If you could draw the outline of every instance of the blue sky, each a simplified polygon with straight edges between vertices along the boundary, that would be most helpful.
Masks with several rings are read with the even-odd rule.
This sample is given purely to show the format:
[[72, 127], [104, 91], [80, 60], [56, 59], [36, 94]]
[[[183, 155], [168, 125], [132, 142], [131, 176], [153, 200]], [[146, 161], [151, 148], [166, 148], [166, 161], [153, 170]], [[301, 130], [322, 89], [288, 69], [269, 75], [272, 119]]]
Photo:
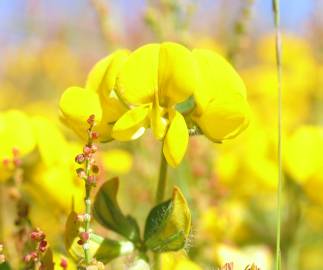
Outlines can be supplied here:
[[[41, 3], [42, 8], [47, 14], [35, 14], [35, 17], [42, 16], [49, 22], [53, 13], [57, 15], [64, 20], [77, 20], [79, 15], [90, 10], [88, 4], [88, 0], [4, 0], [0, 0], [0, 42], [17, 38], [22, 37], [23, 33], [15, 35], [12, 33], [24, 28], [25, 24], [24, 17], [28, 14], [28, 7], [32, 2]], [[298, 33], [302, 31], [304, 26], [313, 13], [315, 0], [281, 0], [281, 10], [282, 24], [283, 28], [289, 31]], [[138, 16], [144, 7], [146, 2], [145, 0], [108, 0], [106, 1], [112, 3], [119, 12], [128, 19], [132, 16]], [[255, 20], [261, 19], [264, 30], [272, 28], [271, 0], [255, 0], [256, 2], [254, 13]], [[219, 0], [195, 0], [202, 8], [207, 9], [209, 5], [213, 5], [220, 2]], [[236, 0], [238, 5], [242, 0]]]

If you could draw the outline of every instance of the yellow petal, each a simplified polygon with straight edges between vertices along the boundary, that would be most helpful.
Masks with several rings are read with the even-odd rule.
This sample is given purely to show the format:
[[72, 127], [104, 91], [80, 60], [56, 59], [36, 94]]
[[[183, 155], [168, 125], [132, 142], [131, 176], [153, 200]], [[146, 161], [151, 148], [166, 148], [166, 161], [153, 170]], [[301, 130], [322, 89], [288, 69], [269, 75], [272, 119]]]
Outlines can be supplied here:
[[90, 115], [94, 114], [96, 123], [100, 123], [102, 116], [102, 111], [100, 103], [99, 96], [95, 92], [81, 88], [77, 87], [70, 87], [65, 91], [61, 97], [59, 105], [61, 111], [63, 115], [62, 118], [65, 123], [69, 125], [73, 129], [80, 135], [85, 134], [88, 128], [87, 120]]
[[89, 73], [86, 84], [86, 89], [98, 92], [105, 98], [109, 97], [111, 90], [115, 87], [116, 78], [121, 68], [127, 59], [129, 54], [129, 50], [117, 50], [117, 51], [96, 63]]
[[244, 97], [240, 95], [234, 95], [236, 96], [227, 97], [227, 99], [221, 99], [212, 101], [214, 102], [209, 103], [200, 117], [193, 117], [194, 120], [205, 135], [212, 141], [217, 142], [235, 137], [240, 133], [247, 127], [249, 122], [248, 117], [249, 113], [249, 109]]
[[167, 128], [168, 122], [168, 120], [164, 117], [165, 111], [162, 107], [159, 106], [158, 92], [155, 92], [155, 99], [153, 103], [150, 115], [150, 124], [153, 131], [153, 133], [156, 138], [156, 139], [161, 140], [165, 136]]
[[154, 92], [158, 90], [158, 65], [159, 51], [160, 45], [156, 44], [148, 44], [137, 49], [131, 54], [126, 62], [123, 66], [118, 76], [116, 85], [116, 89], [119, 96], [127, 103], [135, 105], [146, 104], [152, 102], [154, 96]]
[[174, 114], [170, 120], [170, 125], [164, 140], [163, 148], [163, 152], [167, 161], [172, 167], [176, 167], [180, 163], [184, 156], [186, 151], [189, 138], [188, 130], [186, 124], [184, 117], [176, 111], [172, 114]]
[[194, 49], [193, 52], [194, 57], [196, 60], [198, 71], [198, 85], [194, 94], [195, 100], [198, 107], [197, 112], [200, 113], [208, 104], [208, 103], [214, 99], [228, 95], [239, 94], [245, 97], [246, 96], [246, 92], [244, 84], [241, 78], [229, 63], [221, 56], [216, 53], [209, 50], [201, 49]]
[[182, 102], [191, 96], [196, 86], [196, 68], [193, 56], [191, 52], [186, 48], [182, 45], [170, 42], [161, 43], [159, 56], [158, 77], [158, 83], [159, 101], [162, 106], [170, 106], [176, 103]]
[[193, 118], [205, 135], [214, 141], [219, 141], [231, 138], [237, 135], [248, 126], [248, 122], [249, 108], [246, 99], [246, 92], [244, 84], [240, 77], [229, 63], [219, 55], [211, 51], [198, 49], [193, 51], [193, 53], [197, 63], [199, 78], [198, 86], [194, 94], [195, 99], [197, 106], [193, 114]]
[[139, 138], [144, 132], [147, 125], [147, 117], [149, 113], [149, 107], [145, 106], [141, 106], [135, 108], [128, 111], [117, 121], [113, 127], [112, 132], [112, 137], [117, 140], [121, 141], [125, 141], [132, 140]]

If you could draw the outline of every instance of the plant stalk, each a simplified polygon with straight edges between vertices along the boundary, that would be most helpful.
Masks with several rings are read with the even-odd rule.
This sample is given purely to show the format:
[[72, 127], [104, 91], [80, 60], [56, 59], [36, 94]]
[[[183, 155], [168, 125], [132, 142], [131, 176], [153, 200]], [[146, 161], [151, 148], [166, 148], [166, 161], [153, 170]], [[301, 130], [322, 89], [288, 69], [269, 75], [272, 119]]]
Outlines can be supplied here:
[[167, 162], [164, 156], [163, 151], [161, 151], [161, 157], [160, 164], [159, 177], [158, 184], [156, 192], [155, 203], [158, 204], [162, 202], [164, 200], [166, 187], [167, 185], [167, 171], [168, 167]]
[[[155, 203], [158, 204], [162, 202], [164, 200], [167, 183], [167, 171], [168, 167], [167, 162], [163, 153], [163, 151], [161, 148], [161, 157], [160, 162], [159, 177], [158, 184], [156, 192]], [[154, 253], [154, 267], [153, 265], [154, 270], [160, 270], [160, 256], [158, 253]]]
[[280, 27], [280, 11], [279, 7], [280, 3], [279, 0], [272, 0], [274, 17], [275, 31], [275, 38], [276, 58], [277, 80], [278, 102], [278, 150], [278, 178], [277, 201], [277, 217], [276, 240], [276, 270], [281, 270], [281, 212], [283, 180], [282, 163], [282, 59], [282, 49]]

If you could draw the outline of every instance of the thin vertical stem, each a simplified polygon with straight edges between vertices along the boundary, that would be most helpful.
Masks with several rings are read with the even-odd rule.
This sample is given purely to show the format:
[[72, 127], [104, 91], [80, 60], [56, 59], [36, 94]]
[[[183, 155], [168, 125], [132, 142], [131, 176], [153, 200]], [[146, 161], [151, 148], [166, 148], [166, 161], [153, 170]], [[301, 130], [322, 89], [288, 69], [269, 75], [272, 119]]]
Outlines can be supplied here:
[[276, 240], [276, 270], [281, 270], [281, 221], [282, 187], [283, 178], [282, 167], [282, 60], [282, 49], [280, 27], [280, 17], [279, 0], [272, 0], [274, 17], [275, 31], [275, 37], [276, 57], [277, 79], [278, 103], [278, 165], [278, 179], [277, 202], [277, 217]]
[[0, 183], [0, 244], [3, 244], [4, 238], [4, 219], [5, 221], [4, 214], [4, 208], [5, 204], [4, 191], [4, 184], [2, 183]]
[[[165, 194], [167, 183], [167, 171], [168, 165], [163, 153], [163, 151], [161, 148], [160, 170], [159, 168], [159, 178], [156, 192], [155, 203], [158, 204], [162, 202], [165, 196]], [[159, 270], [160, 268], [160, 257], [158, 253], [155, 253], [154, 256], [154, 270]]]
[[[86, 217], [85, 219], [84, 230], [86, 233], [90, 233], [90, 229], [91, 213], [91, 201], [90, 197], [91, 191], [91, 185], [87, 182], [85, 182], [85, 196], [84, 200], [85, 206], [85, 211]], [[86, 265], [90, 263], [90, 260], [89, 251], [87, 247], [85, 248], [84, 249], [84, 253]], [[86, 176], [89, 177], [90, 173], [90, 161], [88, 160], [86, 160], [85, 167]]]
[[163, 201], [167, 184], [167, 166], [168, 168], [167, 162], [164, 156], [163, 151], [161, 151], [161, 157], [160, 164], [159, 177], [158, 184], [156, 192], [155, 203], [157, 204]]

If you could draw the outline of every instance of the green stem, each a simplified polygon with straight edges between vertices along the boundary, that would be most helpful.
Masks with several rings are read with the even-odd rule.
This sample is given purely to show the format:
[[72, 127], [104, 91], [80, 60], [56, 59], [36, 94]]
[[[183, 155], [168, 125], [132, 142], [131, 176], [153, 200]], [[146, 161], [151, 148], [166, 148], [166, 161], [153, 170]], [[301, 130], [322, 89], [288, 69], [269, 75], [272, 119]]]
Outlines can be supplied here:
[[4, 208], [5, 204], [4, 191], [4, 184], [2, 183], [0, 183], [0, 244], [3, 244], [4, 238], [4, 219], [5, 221], [4, 214]]
[[[90, 232], [91, 211], [91, 201], [90, 197], [91, 189], [91, 185], [86, 182], [85, 183], [85, 196], [84, 200], [85, 206], [85, 214], [86, 218], [85, 219], [84, 228], [85, 232], [89, 234]], [[89, 249], [86, 247], [84, 250], [85, 261], [87, 265], [90, 263]], [[90, 172], [90, 164], [89, 160], [86, 160], [85, 166], [87, 178], [89, 176]]]
[[282, 165], [282, 60], [281, 62], [282, 56], [281, 36], [280, 31], [280, 19], [279, 0], [272, 0], [274, 17], [275, 31], [275, 37], [276, 57], [277, 79], [278, 79], [277, 83], [278, 99], [278, 150], [278, 179], [277, 202], [277, 217], [276, 240], [276, 270], [281, 270], [281, 218], [282, 184], [283, 180]]
[[162, 202], [164, 198], [167, 184], [167, 169], [168, 167], [167, 162], [162, 151], [161, 152], [161, 157], [160, 164], [159, 177], [158, 184], [156, 192], [155, 203], [157, 204]]
[[[158, 184], [156, 192], [155, 203], [158, 204], [162, 202], [164, 200], [166, 187], [167, 185], [167, 171], [168, 165], [162, 150], [161, 151], [160, 168], [159, 173], [159, 177]], [[158, 253], [155, 253], [154, 256], [154, 270], [159, 270], [160, 268], [160, 257]]]

